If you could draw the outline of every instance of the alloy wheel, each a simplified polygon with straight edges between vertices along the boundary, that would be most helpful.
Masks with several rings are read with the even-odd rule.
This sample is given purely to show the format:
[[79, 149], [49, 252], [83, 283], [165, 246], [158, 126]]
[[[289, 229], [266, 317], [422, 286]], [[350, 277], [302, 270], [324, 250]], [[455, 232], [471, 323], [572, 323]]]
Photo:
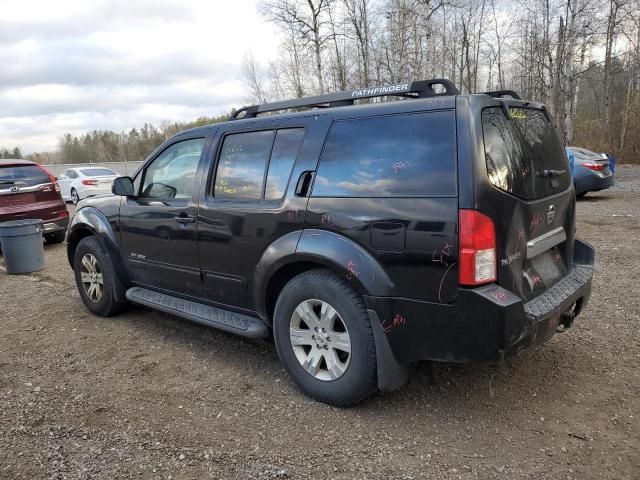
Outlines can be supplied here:
[[95, 256], [87, 252], [83, 257], [81, 261], [81, 268], [80, 275], [83, 288], [87, 296], [92, 302], [96, 303], [100, 302], [103, 296], [104, 287], [103, 284], [103, 276], [97, 260]]
[[315, 299], [308, 299], [299, 304], [293, 312], [290, 323], [290, 340], [295, 356], [306, 372], [318, 380], [329, 381], [338, 379], [347, 371], [351, 356], [351, 342], [349, 333], [345, 323], [335, 309], [327, 302]]

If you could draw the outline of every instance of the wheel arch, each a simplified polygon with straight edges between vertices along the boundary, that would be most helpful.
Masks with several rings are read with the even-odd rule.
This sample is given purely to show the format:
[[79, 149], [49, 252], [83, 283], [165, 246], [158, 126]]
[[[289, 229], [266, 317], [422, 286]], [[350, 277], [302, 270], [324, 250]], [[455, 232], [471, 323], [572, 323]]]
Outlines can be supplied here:
[[338, 233], [324, 230], [309, 229], [284, 236], [267, 249], [258, 263], [254, 285], [254, 300], [257, 312], [268, 324], [272, 324], [272, 316], [279, 293], [289, 280], [306, 271], [317, 268], [325, 268], [346, 279], [361, 296], [371, 295], [384, 296], [390, 295], [394, 285], [379, 262], [361, 246]]
[[94, 207], [84, 207], [75, 212], [67, 233], [67, 256], [69, 264], [73, 269], [74, 256], [78, 245], [82, 239], [88, 236], [95, 236], [102, 240], [103, 244], [112, 258], [118, 275], [124, 275], [124, 267], [121, 260], [120, 250], [115, 233], [110, 223], [103, 213]]

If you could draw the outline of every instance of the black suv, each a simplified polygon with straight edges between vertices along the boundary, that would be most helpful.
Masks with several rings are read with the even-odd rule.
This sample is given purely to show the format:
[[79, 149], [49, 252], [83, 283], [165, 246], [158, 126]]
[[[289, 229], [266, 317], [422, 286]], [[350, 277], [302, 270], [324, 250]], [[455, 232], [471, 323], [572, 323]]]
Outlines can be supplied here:
[[[337, 93], [243, 108], [229, 122], [196, 128], [177, 134], [155, 150], [132, 177], [117, 178], [111, 195], [81, 201], [67, 230], [68, 254], [83, 302], [91, 312], [103, 316], [114, 315], [130, 301], [247, 337], [268, 337], [272, 331], [282, 364], [304, 392], [321, 401], [341, 406], [357, 403], [377, 390], [395, 389], [407, 380], [407, 365], [418, 360], [496, 363], [569, 327], [589, 299], [595, 251], [576, 238], [574, 189], [565, 152], [545, 107], [507, 92], [462, 95], [448, 80], [438, 79]], [[385, 96], [404, 97], [401, 101], [354, 105], [354, 100]]]

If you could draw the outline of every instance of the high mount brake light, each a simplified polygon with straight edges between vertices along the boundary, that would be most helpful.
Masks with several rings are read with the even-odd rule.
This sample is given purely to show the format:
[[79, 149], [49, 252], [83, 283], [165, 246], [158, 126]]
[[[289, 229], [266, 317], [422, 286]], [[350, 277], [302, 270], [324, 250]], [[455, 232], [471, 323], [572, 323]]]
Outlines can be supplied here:
[[494, 224], [491, 218], [475, 210], [462, 209], [459, 213], [459, 283], [462, 285], [475, 286], [493, 282], [497, 280], [496, 239]]

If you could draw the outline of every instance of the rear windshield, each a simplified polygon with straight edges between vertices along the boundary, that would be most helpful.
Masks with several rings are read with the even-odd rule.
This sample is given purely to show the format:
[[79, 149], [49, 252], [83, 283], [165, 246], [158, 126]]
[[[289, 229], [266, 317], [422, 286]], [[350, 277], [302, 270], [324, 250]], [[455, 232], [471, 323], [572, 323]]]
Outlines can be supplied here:
[[570, 184], [571, 179], [569, 166], [565, 151], [553, 126], [541, 110], [525, 108], [510, 108], [511, 119], [508, 119], [499, 106], [483, 109], [482, 116], [486, 163], [489, 179], [494, 186], [521, 198], [529, 200], [545, 197], [567, 189]]
[[81, 169], [80, 171], [86, 176], [98, 176], [117, 175], [117, 173], [112, 170], [105, 168], [92, 168], [90, 169]]
[[21, 187], [26, 186], [33, 186], [42, 184], [51, 183], [51, 181], [45, 171], [35, 165], [15, 165], [13, 166], [0, 166], [0, 187], [13, 186], [17, 186]]

